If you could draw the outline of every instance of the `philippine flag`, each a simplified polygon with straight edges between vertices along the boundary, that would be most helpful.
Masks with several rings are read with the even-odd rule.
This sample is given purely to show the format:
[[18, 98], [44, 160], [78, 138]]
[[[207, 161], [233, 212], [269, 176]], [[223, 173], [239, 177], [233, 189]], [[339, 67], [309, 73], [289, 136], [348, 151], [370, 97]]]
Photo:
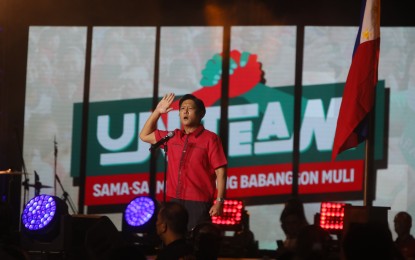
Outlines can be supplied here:
[[363, 0], [362, 6], [360, 27], [357, 36], [352, 60], [345, 86], [342, 101], [338, 118], [332, 153], [332, 160], [335, 160], [338, 154], [347, 149], [355, 147], [366, 139], [368, 135], [368, 114], [372, 109], [374, 105], [375, 88], [378, 81], [378, 68], [380, 44], [380, 0]]

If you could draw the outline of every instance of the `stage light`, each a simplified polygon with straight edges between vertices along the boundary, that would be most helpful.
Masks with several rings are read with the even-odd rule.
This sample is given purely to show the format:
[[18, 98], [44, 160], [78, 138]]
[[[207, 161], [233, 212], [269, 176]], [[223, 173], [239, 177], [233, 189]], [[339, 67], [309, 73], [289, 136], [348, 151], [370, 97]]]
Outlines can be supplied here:
[[344, 203], [326, 202], [322, 202], [321, 204], [320, 215], [320, 227], [326, 230], [331, 233], [341, 233], [343, 229], [344, 223], [344, 209], [346, 204]]
[[253, 233], [249, 227], [249, 213], [245, 210], [243, 201], [237, 200], [225, 200], [223, 207], [223, 214], [220, 216], [211, 216], [212, 223], [218, 226], [223, 233], [220, 249], [219, 256], [233, 258], [254, 258], [257, 256], [258, 248], [258, 241], [255, 241]]
[[[225, 200], [224, 203], [223, 212], [222, 216], [212, 216], [212, 223], [216, 224], [222, 228], [224, 230], [237, 230], [241, 229], [242, 225], [244, 210], [244, 206], [242, 201], [236, 200]], [[216, 201], [213, 203], [217, 203]]]
[[26, 204], [21, 216], [22, 229], [22, 233], [30, 237], [41, 241], [45, 240], [51, 240], [59, 234], [60, 224], [62, 216], [68, 214], [68, 209], [66, 204], [60, 198], [53, 196], [43, 194], [37, 196], [33, 198]]
[[127, 206], [123, 213], [122, 230], [135, 233], [146, 233], [153, 229], [155, 224], [156, 218], [156, 214], [158, 206], [157, 202], [153, 199], [149, 197], [137, 197], [132, 200]]

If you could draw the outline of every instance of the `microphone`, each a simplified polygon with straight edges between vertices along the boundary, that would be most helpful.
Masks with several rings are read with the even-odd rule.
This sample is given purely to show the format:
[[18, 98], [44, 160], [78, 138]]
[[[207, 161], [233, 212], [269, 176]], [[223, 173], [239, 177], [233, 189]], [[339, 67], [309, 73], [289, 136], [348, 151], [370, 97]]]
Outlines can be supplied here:
[[34, 172], [35, 176], [35, 182], [34, 186], [35, 190], [35, 194], [37, 197], [40, 193], [40, 189], [42, 184], [41, 184], [39, 175], [38, 174], [35, 170]]
[[168, 140], [174, 136], [174, 132], [172, 131], [170, 131], [166, 136], [161, 139], [156, 143], [152, 145], [151, 146], [149, 149], [150, 151], [154, 151], [156, 149], [160, 146], [167, 142]]
[[57, 145], [58, 144], [56, 140], [56, 134], [54, 137], [54, 156], [56, 157], [58, 152]]
[[40, 180], [40, 178], [37, 172], [35, 171], [34, 170], [35, 178], [35, 183], [39, 182]]

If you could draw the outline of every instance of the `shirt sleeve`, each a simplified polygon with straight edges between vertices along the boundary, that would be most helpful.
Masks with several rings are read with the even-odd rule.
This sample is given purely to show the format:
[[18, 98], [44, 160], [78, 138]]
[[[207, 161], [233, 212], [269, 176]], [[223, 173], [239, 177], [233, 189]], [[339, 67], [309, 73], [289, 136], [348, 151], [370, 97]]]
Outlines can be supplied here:
[[222, 166], [223, 166], [227, 165], [227, 161], [220, 138], [215, 134], [213, 138], [212, 139], [210, 150], [209, 152], [211, 164], [213, 169], [216, 169]]
[[156, 129], [154, 132], [156, 138], [156, 142], [160, 141], [162, 138], [162, 137], [167, 135], [168, 131], [165, 131]]

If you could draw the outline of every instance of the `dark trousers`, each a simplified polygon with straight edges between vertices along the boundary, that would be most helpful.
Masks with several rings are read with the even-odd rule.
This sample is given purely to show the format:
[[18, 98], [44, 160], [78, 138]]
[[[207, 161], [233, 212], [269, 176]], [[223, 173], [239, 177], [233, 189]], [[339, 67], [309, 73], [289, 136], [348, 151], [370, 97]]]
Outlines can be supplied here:
[[211, 222], [211, 218], [209, 212], [210, 209], [213, 203], [207, 202], [196, 201], [177, 199], [172, 197], [170, 201], [173, 201], [182, 204], [187, 210], [189, 215], [188, 230], [189, 231], [191, 231], [197, 224], [205, 222]]

